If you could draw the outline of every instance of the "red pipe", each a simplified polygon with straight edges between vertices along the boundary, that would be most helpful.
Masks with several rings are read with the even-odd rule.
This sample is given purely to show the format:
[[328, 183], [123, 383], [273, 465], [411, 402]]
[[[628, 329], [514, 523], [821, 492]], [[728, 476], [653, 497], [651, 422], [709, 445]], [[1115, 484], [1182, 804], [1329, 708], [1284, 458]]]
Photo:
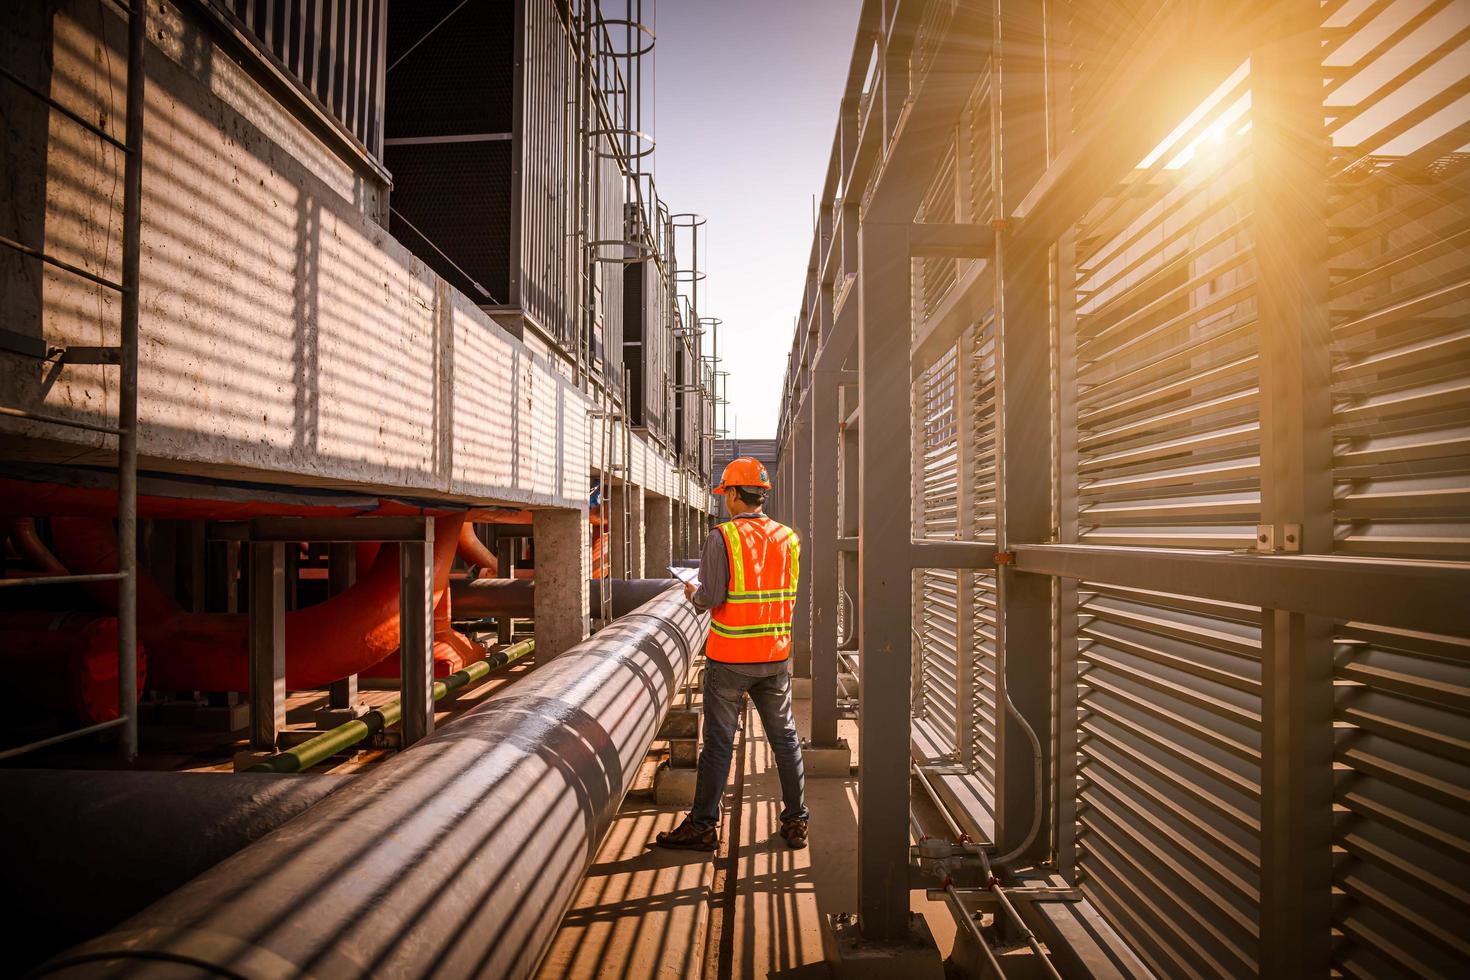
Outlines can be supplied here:
[[41, 540], [36, 529], [35, 519], [31, 517], [18, 517], [12, 521], [10, 531], [11, 540], [19, 553], [28, 560], [35, 569], [47, 575], [67, 575], [67, 569], [52, 553]]
[[[7, 683], [33, 703], [55, 710], [68, 710], [85, 724], [97, 724], [118, 717], [118, 651], [116, 618], [86, 613], [17, 612], [0, 614], [0, 632], [6, 639], [0, 650], [0, 660]], [[138, 645], [138, 689], [142, 691], [146, 660], [144, 644]]]
[[[354, 586], [320, 604], [286, 614], [287, 688], [315, 688], [366, 669], [396, 653], [399, 645], [399, 565], [396, 546], [384, 547]], [[248, 689], [247, 618], [242, 614], [186, 613], [145, 574], [138, 575], [139, 634], [150, 650], [149, 685], [166, 689], [227, 691]], [[110, 523], [93, 518], [52, 518], [53, 543], [62, 563], [82, 574], [112, 571], [117, 567], [116, 538]], [[437, 518], [434, 550], [436, 622], [436, 671], [446, 674], [483, 655], [470, 640], [439, 633], [437, 603], [445, 603], [443, 620], [447, 628], [449, 571], [463, 519], [462, 513]], [[115, 609], [116, 589], [111, 583], [96, 583], [92, 594], [106, 606]]]
[[479, 570], [477, 578], [498, 578], [498, 561], [476, 534], [474, 522], [466, 520], [461, 527], [458, 544], [458, 556], [468, 565]]

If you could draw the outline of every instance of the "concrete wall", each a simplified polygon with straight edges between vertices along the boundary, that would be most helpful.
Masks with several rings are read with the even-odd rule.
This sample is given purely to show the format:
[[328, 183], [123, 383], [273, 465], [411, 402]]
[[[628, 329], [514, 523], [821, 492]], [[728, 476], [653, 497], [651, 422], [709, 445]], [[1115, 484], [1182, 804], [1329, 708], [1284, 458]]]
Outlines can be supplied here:
[[[150, 2], [141, 278], [140, 439], [144, 467], [286, 483], [328, 485], [535, 505], [585, 506], [591, 442], [583, 397], [543, 355], [536, 355], [424, 266], [372, 219], [383, 207], [376, 179], [353, 171], [212, 43], [211, 35], [171, 6]], [[35, 229], [49, 251], [105, 276], [120, 275], [121, 155], [54, 113], [44, 156], [6, 162], [21, 174], [6, 186], [25, 209], [26, 174], [44, 174], [44, 228]], [[53, 96], [107, 120], [108, 129], [122, 137], [125, 64], [122, 21], [90, 0], [64, 4], [51, 23]], [[114, 343], [118, 311], [115, 295], [49, 267], [39, 276], [40, 310], [27, 310], [7, 281], [7, 328], [63, 344]], [[55, 414], [103, 422], [116, 412], [116, 369], [67, 366], [49, 386], [37, 363], [0, 353], [0, 402]], [[0, 437], [12, 432], [53, 441], [21, 448], [32, 456], [78, 459], [77, 446], [100, 446], [105, 438], [0, 418]], [[665, 458], [635, 439], [633, 481], [684, 499], [688, 481]]]

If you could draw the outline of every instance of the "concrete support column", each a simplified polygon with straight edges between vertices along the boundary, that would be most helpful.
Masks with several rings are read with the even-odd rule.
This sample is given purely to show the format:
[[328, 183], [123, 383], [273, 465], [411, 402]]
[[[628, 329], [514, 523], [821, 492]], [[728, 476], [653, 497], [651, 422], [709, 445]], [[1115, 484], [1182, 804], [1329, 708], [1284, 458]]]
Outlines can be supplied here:
[[541, 662], [554, 658], [587, 638], [589, 634], [590, 597], [588, 583], [591, 573], [591, 550], [588, 512], [584, 509], [568, 510], [538, 510], [533, 512], [536, 586], [534, 592], [536, 655]]
[[668, 575], [667, 568], [673, 561], [673, 501], [666, 497], [650, 494], [645, 497], [644, 509], [646, 542], [646, 569], [649, 576], [662, 578]]
[[[794, 505], [791, 522], [804, 544], [810, 537], [812, 505], [813, 391], [809, 390], [800, 411], [794, 437], [795, 446], [793, 471], [789, 479]], [[810, 678], [812, 674], [812, 608], [812, 581], [810, 573], [799, 576], [797, 597], [793, 618], [792, 655], [793, 677]]]

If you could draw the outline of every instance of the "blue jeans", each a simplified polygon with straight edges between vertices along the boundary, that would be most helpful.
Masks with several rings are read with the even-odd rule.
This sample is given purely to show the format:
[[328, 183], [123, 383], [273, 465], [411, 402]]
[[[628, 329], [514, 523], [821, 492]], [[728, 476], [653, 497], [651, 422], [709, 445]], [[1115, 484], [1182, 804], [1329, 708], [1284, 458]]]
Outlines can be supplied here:
[[765, 677], [745, 676], [710, 660], [706, 665], [703, 689], [703, 743], [699, 758], [695, 800], [690, 815], [691, 822], [700, 826], [710, 826], [718, 822], [721, 800], [728, 775], [745, 694], [749, 693], [777, 763], [783, 798], [782, 820], [807, 818], [809, 813], [804, 803], [804, 776], [802, 754], [792, 712], [791, 688], [789, 670]]

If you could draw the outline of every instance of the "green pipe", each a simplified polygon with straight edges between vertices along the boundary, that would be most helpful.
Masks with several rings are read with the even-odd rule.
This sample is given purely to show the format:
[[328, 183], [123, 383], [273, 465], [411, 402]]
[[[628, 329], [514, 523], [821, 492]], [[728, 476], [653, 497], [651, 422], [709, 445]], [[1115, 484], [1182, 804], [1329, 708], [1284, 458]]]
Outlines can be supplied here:
[[[371, 710], [361, 718], [344, 723], [295, 747], [264, 759], [249, 768], [251, 772], [295, 773], [304, 771], [398, 722], [402, 716], [401, 701], [396, 700]], [[436, 702], [533, 652], [536, 646], [533, 638], [512, 645], [447, 676], [433, 685], [433, 698]]]

